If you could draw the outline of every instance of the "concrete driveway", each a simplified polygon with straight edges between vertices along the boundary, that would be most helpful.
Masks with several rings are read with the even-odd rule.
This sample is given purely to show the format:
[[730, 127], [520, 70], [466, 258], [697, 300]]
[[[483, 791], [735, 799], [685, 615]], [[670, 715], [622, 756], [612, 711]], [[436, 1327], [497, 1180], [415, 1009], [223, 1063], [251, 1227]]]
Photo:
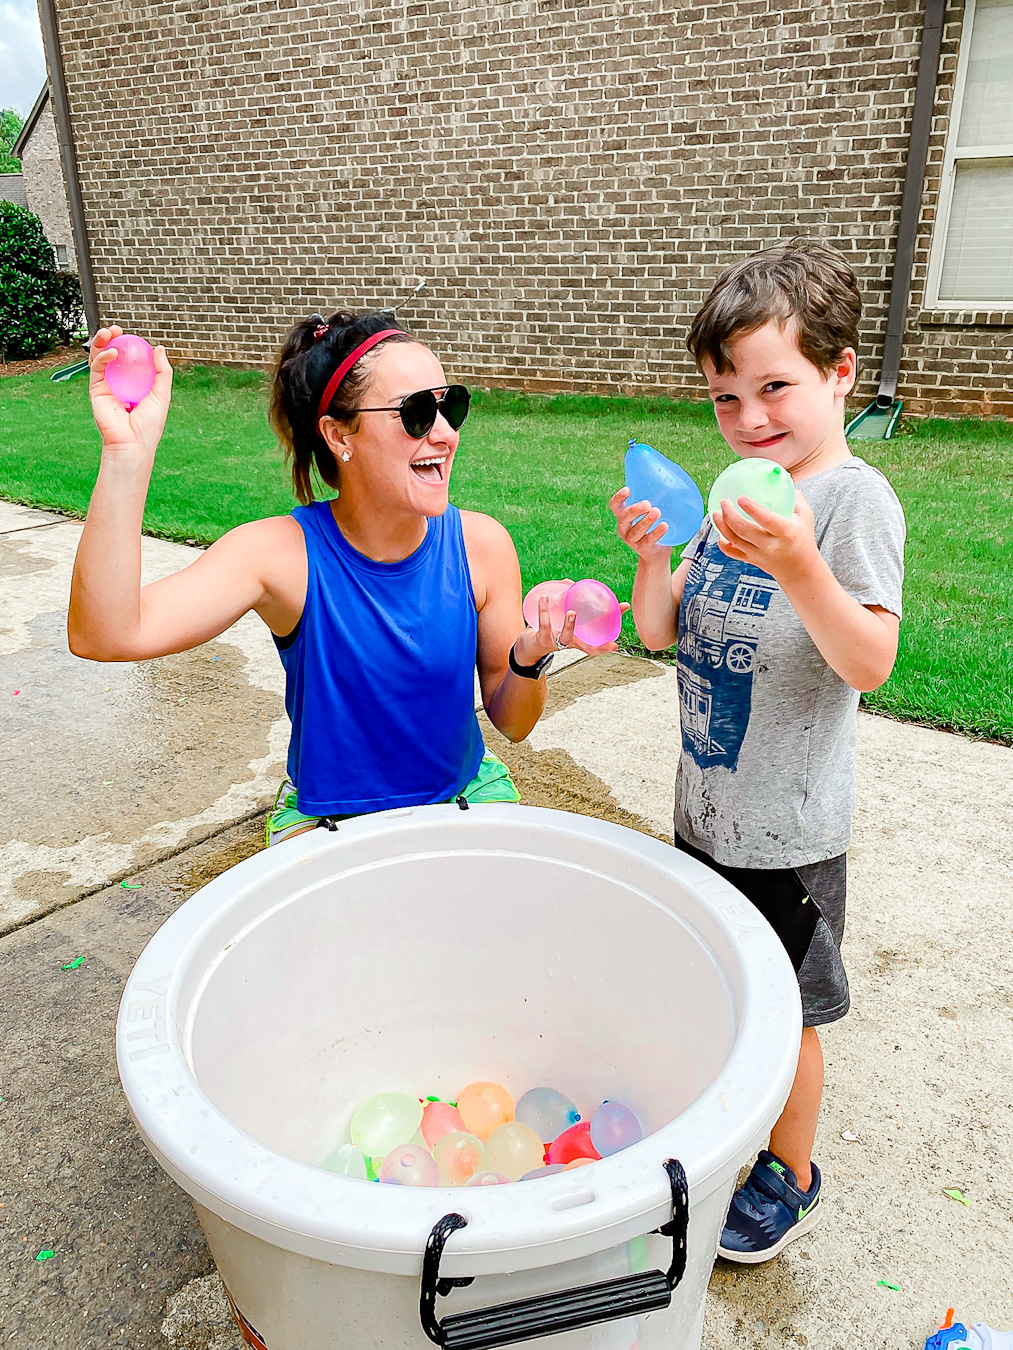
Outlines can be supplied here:
[[[261, 845], [264, 809], [281, 773], [286, 735], [279, 666], [265, 629], [251, 618], [199, 651], [143, 665], [92, 665], [66, 652], [64, 616], [78, 523], [0, 503], [0, 726], [8, 756], [4, 818], [0, 828], [0, 1118], [5, 1142], [0, 1217], [0, 1340], [26, 1349], [237, 1350], [241, 1346], [188, 1201], [150, 1160], [129, 1122], [114, 1067], [113, 1022], [124, 979], [149, 935], [189, 894]], [[1013, 955], [1009, 910], [1013, 869], [1012, 750], [862, 715], [846, 948], [854, 1010], [826, 1033], [827, 1088], [817, 1155], [825, 1175], [827, 1212], [823, 1225], [768, 1266], [714, 1268], [704, 1340], [707, 1350], [746, 1346], [835, 1350], [919, 1347], [951, 1303], [962, 1318], [1013, 1329], [1013, 1094], [1010, 1077]], [[673, 670], [664, 665], [618, 657], [579, 662], [552, 675], [547, 713], [524, 745], [508, 746], [489, 729], [489, 743], [510, 762], [527, 802], [594, 814], [668, 838], [679, 711]], [[146, 539], [145, 571], [151, 577], [181, 566], [192, 551]], [[942, 1194], [956, 1187], [968, 1206]]]

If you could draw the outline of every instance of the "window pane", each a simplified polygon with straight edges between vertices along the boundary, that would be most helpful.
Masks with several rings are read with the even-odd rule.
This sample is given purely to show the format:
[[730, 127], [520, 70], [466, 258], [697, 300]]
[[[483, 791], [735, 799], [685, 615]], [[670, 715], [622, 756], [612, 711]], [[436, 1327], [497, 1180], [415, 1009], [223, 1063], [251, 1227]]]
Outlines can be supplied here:
[[1013, 158], [957, 162], [939, 293], [940, 300], [971, 300], [996, 304], [1013, 301]]
[[959, 145], [966, 147], [1009, 144], [1013, 139], [1013, 0], [978, 0], [972, 25], [969, 58], [959, 129]]

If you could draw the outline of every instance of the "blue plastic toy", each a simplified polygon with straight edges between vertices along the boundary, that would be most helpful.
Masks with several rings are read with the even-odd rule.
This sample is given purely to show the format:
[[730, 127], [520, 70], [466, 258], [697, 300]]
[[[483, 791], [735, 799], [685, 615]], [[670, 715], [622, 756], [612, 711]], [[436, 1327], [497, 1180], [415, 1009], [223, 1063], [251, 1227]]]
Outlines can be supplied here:
[[943, 1326], [926, 1340], [924, 1350], [1013, 1350], [1013, 1333], [998, 1332], [983, 1323], [976, 1323], [969, 1330], [963, 1323], [953, 1323], [954, 1309], [950, 1308]]
[[645, 500], [658, 509], [667, 528], [659, 543], [666, 547], [686, 543], [696, 533], [703, 521], [705, 513], [702, 495], [696, 484], [683, 469], [647, 444], [631, 439], [624, 461], [625, 481], [630, 490], [629, 503]]

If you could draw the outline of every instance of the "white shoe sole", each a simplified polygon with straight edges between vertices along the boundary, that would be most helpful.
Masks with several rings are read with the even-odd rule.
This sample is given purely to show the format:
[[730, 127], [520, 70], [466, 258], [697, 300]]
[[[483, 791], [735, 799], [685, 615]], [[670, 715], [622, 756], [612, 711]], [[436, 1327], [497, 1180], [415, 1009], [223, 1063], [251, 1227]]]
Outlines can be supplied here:
[[718, 1255], [727, 1261], [744, 1264], [759, 1264], [772, 1259], [779, 1255], [789, 1243], [807, 1234], [821, 1221], [823, 1213], [822, 1199], [820, 1196], [812, 1208], [801, 1221], [793, 1226], [775, 1246], [758, 1252], [744, 1252], [725, 1249], [719, 1242]]

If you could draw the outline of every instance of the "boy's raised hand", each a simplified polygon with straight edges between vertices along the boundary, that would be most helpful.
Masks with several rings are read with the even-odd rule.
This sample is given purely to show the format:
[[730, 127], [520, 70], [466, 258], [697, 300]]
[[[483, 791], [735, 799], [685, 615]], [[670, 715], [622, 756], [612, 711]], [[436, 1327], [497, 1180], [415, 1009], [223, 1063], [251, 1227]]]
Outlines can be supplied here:
[[[812, 510], [802, 493], [798, 491], [793, 516], [786, 518], [744, 496], [739, 497], [736, 504], [723, 499], [719, 510], [714, 513], [713, 522], [722, 538], [718, 546], [726, 556], [750, 563], [766, 572], [781, 584], [802, 578], [821, 557], [814, 536], [814, 518]], [[742, 511], [748, 511], [750, 519], [743, 515]]]
[[108, 386], [103, 372], [115, 356], [115, 340], [124, 334], [120, 326], [100, 329], [93, 339], [90, 350], [90, 373], [89, 390], [93, 415], [101, 435], [104, 449], [116, 451], [137, 448], [143, 449], [153, 456], [163, 431], [171, 399], [172, 369], [163, 346], [154, 347], [155, 381], [151, 392], [129, 412]]
[[667, 523], [661, 520], [660, 510], [651, 506], [648, 501], [628, 502], [630, 489], [624, 486], [611, 497], [609, 506], [617, 520], [617, 534], [638, 556], [647, 562], [670, 558], [672, 549], [659, 543], [667, 528]]

